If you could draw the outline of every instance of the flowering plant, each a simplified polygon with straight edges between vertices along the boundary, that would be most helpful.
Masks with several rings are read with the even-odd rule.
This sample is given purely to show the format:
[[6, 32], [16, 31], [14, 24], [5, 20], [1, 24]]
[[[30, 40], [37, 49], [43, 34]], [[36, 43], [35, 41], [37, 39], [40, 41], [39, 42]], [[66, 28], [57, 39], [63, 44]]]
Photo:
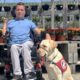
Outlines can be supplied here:
[[68, 35], [80, 35], [80, 28], [68, 28]]
[[55, 35], [55, 29], [46, 29], [46, 32], [50, 34], [51, 36]]
[[80, 34], [80, 28], [68, 28], [68, 39], [71, 40], [80, 40], [80, 36], [79, 38]]
[[65, 35], [65, 31], [64, 28], [57, 28], [56, 31], [56, 35]]

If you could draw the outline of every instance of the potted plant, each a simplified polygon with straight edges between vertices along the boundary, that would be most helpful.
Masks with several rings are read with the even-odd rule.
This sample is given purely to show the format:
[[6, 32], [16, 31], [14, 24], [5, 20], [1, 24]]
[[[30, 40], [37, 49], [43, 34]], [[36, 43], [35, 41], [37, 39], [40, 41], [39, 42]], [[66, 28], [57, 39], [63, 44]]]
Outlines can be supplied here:
[[4, 41], [3, 37], [2, 36], [2, 29], [0, 29], [0, 43], [3, 43]]
[[57, 28], [56, 31], [56, 37], [57, 41], [62, 41], [66, 40], [66, 37], [64, 28]]
[[52, 40], [56, 40], [55, 29], [46, 29], [46, 32], [50, 34]]
[[68, 39], [71, 40], [78, 40], [80, 35], [80, 28], [68, 28]]

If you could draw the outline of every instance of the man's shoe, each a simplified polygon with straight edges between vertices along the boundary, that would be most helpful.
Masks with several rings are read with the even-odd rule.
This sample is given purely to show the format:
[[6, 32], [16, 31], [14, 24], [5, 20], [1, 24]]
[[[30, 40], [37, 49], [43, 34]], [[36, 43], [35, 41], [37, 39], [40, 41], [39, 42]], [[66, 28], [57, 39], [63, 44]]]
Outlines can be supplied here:
[[10, 80], [22, 80], [22, 76], [20, 75], [14, 75], [12, 79]]
[[27, 80], [37, 80], [36, 74], [33, 72], [29, 72], [29, 73], [25, 75], [26, 79]]

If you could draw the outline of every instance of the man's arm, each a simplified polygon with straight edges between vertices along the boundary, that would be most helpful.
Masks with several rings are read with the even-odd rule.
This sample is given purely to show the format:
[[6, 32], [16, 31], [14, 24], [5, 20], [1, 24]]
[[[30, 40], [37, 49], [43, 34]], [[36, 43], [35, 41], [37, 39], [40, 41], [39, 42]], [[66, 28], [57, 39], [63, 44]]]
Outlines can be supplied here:
[[3, 18], [3, 23], [4, 21], [3, 26], [3, 31], [2, 29], [3, 37], [5, 35], [7, 26], [8, 19], [4, 17]]
[[[34, 31], [39, 35], [41, 35], [41, 30], [40, 32], [39, 28], [35, 28]], [[51, 39], [50, 35], [47, 33], [46, 34], [46, 39]]]

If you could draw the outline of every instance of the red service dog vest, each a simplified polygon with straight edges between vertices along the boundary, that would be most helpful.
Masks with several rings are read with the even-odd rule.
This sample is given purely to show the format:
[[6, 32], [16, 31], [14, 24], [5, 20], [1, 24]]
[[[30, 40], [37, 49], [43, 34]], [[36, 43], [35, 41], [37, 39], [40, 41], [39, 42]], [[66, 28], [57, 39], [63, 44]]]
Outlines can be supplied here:
[[63, 57], [62, 59], [58, 61], [56, 65], [57, 65], [62, 72], [65, 72], [67, 68], [67, 64], [65, 60], [64, 59]]

